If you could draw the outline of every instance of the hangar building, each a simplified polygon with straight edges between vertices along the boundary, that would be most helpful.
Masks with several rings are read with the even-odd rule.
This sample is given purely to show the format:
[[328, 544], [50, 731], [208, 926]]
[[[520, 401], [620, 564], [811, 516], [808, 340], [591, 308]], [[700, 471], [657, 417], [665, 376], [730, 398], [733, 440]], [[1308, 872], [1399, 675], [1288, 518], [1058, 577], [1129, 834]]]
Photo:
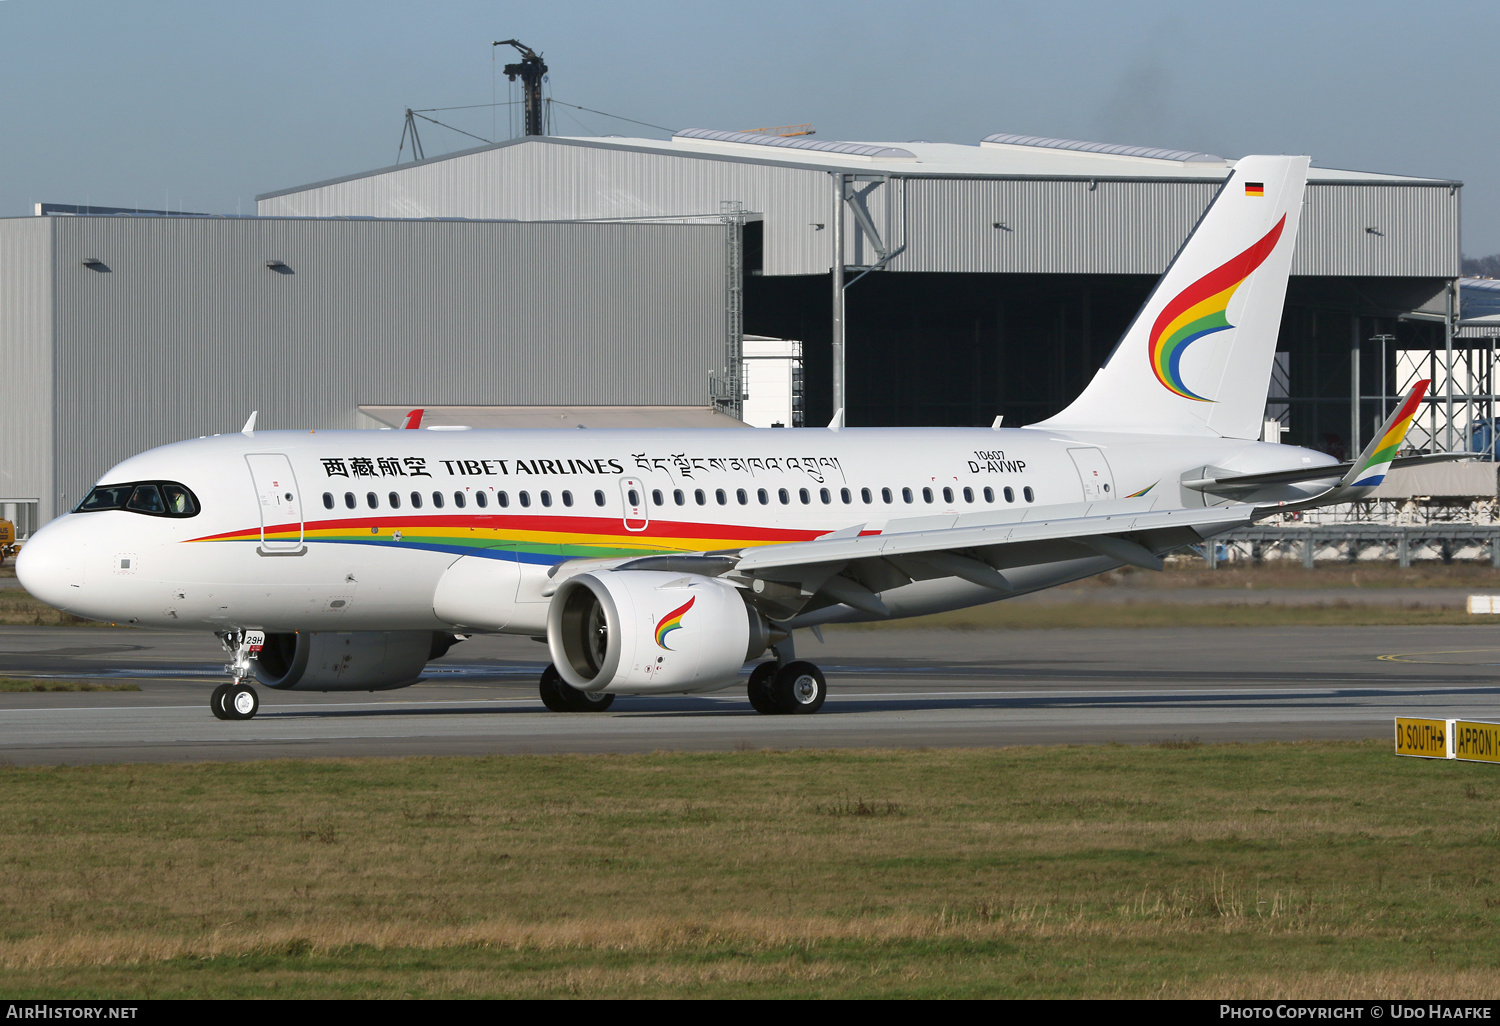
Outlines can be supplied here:
[[[854, 425], [987, 424], [999, 413], [1012, 425], [1040, 420], [1074, 397], [1098, 367], [1223, 182], [1233, 163], [1213, 154], [992, 134], [974, 144], [842, 142], [690, 129], [669, 139], [529, 137], [260, 196], [257, 210], [267, 216], [461, 217], [632, 221], [712, 219], [743, 210], [744, 332], [804, 343], [806, 424], [824, 424], [832, 413], [835, 273], [843, 276], [847, 422]], [[1314, 167], [1311, 173], [1282, 332], [1273, 413], [1285, 424], [1284, 439], [1341, 453], [1371, 432], [1395, 390], [1396, 351], [1448, 349], [1454, 325], [1459, 249], [1460, 182]]]
[[75, 504], [109, 466], [142, 450], [181, 439], [238, 430], [253, 410], [260, 428], [346, 428], [390, 426], [414, 405], [429, 407], [428, 423], [620, 426], [646, 406], [652, 424], [740, 425], [707, 402], [707, 380], [724, 363], [726, 250], [724, 225], [162, 216], [40, 216], [0, 220], [0, 440], [0, 515], [17, 521], [21, 535]]

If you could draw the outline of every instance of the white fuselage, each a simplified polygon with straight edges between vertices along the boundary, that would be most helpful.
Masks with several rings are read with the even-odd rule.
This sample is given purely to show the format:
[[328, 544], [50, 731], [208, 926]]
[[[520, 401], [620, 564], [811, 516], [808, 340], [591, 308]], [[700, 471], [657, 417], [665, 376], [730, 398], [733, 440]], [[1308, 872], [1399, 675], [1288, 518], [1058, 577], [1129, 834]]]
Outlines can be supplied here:
[[[737, 550], [858, 528], [865, 533], [962, 525], [965, 517], [1007, 514], [1026, 519], [1075, 515], [1128, 495], [1160, 496], [1170, 507], [1203, 502], [1178, 484], [1208, 467], [1251, 474], [1329, 464], [1329, 456], [1288, 446], [1215, 438], [1087, 434], [1025, 429], [943, 429], [551, 431], [273, 431], [208, 437], [153, 449], [113, 467], [99, 483], [176, 482], [193, 491], [201, 511], [179, 519], [120, 510], [68, 514], [43, 527], [23, 552], [21, 580], [40, 599], [84, 617], [145, 626], [316, 631], [473, 630], [473, 618], [446, 611], [455, 604], [495, 609], [478, 629], [534, 635], [544, 631], [550, 576], [561, 563], [659, 553]], [[913, 583], [882, 595], [893, 616], [917, 615], [995, 600], [997, 593], [957, 579]], [[494, 560], [508, 572], [487, 582], [489, 594], [436, 597], [445, 572], [466, 554]], [[1011, 571], [1020, 594], [1119, 565], [1101, 556]], [[873, 618], [838, 604], [789, 625]]]

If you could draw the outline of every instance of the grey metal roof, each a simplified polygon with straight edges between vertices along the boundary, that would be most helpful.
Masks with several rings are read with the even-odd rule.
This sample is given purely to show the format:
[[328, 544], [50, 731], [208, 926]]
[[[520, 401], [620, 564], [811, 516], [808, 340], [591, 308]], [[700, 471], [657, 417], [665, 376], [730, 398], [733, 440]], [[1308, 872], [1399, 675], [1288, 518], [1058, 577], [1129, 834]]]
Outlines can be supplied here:
[[1460, 277], [1459, 281], [1461, 325], [1500, 325], [1500, 279]]
[[884, 159], [916, 159], [915, 153], [902, 148], [864, 143], [816, 140], [803, 137], [784, 137], [742, 132], [705, 129], [685, 129], [674, 134], [673, 139], [691, 139], [750, 145], [788, 148]]
[[1224, 158], [1213, 154], [1191, 151], [1093, 142], [1023, 135], [998, 133], [990, 135], [981, 140], [982, 144], [1025, 146], [1052, 149], [1068, 150], [1174, 161], [1188, 163], [1225, 163]]

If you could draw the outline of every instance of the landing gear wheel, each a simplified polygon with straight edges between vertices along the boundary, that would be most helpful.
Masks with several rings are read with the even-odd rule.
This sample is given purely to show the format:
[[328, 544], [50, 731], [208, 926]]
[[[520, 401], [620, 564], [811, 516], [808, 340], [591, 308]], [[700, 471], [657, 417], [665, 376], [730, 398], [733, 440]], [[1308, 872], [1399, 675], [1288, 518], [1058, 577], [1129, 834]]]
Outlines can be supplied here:
[[253, 687], [243, 684], [235, 684], [228, 687], [223, 702], [230, 719], [243, 720], [251, 719], [256, 715], [259, 705], [258, 695]]
[[773, 692], [774, 683], [778, 668], [774, 660], [758, 664], [752, 672], [748, 685], [748, 697], [752, 706], [758, 713], [770, 715], [782, 712], [776, 702]]
[[568, 685], [561, 677], [554, 665], [549, 664], [543, 672], [539, 684], [540, 697], [547, 708], [555, 712], [601, 712], [612, 706], [615, 695], [585, 692]]
[[796, 661], [785, 664], [777, 673], [771, 691], [780, 712], [795, 714], [813, 714], [823, 706], [827, 689], [824, 676], [815, 665], [804, 661]]
[[225, 700], [228, 691], [231, 685], [227, 684], [221, 684], [215, 688], [211, 694], [209, 705], [214, 716], [220, 720], [227, 720], [232, 718]]

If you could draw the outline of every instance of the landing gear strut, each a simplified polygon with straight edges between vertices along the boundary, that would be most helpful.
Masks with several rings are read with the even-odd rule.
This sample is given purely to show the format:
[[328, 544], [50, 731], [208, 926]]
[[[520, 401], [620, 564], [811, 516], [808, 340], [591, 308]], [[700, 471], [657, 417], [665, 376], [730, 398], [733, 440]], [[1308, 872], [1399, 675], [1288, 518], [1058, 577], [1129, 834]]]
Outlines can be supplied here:
[[258, 695], [248, 681], [253, 675], [251, 660], [257, 656], [266, 641], [263, 630], [221, 632], [217, 634], [222, 646], [230, 653], [232, 661], [226, 664], [224, 670], [231, 675], [231, 682], [216, 687], [211, 695], [209, 705], [215, 717], [222, 720], [248, 720], [256, 715], [259, 705]]
[[553, 712], [602, 712], [611, 706], [616, 696], [609, 694], [586, 692], [568, 685], [561, 677], [554, 665], [549, 664], [542, 673], [539, 684], [540, 696], [545, 706]]
[[766, 662], [757, 666], [751, 675], [748, 687], [749, 700], [756, 711], [765, 714], [810, 714], [818, 711], [823, 705], [827, 690], [826, 680], [820, 670], [813, 663], [802, 661], [791, 661], [779, 666], [776, 662]]

